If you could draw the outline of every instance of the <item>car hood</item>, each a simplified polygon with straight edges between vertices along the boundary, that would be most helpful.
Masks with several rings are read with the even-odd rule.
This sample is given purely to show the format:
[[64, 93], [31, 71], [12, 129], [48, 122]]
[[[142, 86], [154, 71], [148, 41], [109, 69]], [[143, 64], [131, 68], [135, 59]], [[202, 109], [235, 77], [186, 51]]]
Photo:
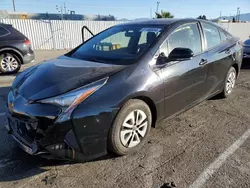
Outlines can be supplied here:
[[13, 83], [12, 88], [16, 93], [21, 95], [25, 98], [31, 100], [36, 100], [56, 96], [85, 85], [87, 84], [115, 73], [126, 67], [125, 65], [116, 65], [100, 63], [75, 59], [64, 56], [62, 56], [56, 59], [47, 61], [39, 65], [30, 68], [25, 71], [18, 76]]

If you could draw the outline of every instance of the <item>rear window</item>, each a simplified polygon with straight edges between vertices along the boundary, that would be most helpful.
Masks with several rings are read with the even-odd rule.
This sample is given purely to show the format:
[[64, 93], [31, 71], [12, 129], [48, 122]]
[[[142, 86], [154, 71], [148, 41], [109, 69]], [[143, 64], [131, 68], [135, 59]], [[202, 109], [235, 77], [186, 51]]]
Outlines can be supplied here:
[[7, 35], [11, 33], [6, 29], [4, 27], [0, 26], [0, 37], [6, 36]]

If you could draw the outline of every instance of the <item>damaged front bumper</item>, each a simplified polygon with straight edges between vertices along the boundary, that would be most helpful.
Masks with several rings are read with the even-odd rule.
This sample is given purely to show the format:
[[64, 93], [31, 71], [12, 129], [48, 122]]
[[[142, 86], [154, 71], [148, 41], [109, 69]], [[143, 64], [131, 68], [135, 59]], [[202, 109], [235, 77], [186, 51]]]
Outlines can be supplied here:
[[78, 152], [75, 148], [73, 148], [69, 142], [74, 142], [74, 136], [70, 130], [67, 135], [67, 132], [65, 138], [65, 139], [56, 143], [50, 144], [44, 144], [43, 139], [39, 141], [37, 141], [34, 137], [33, 141], [32, 138], [28, 138], [26, 133], [27, 129], [26, 127], [26, 131], [24, 128], [20, 128], [20, 123], [16, 126], [14, 122], [13, 124], [13, 119], [10, 115], [7, 118], [8, 121], [5, 127], [8, 131], [8, 135], [9, 133], [15, 140], [19, 145], [22, 150], [31, 155], [36, 155], [50, 159], [59, 159], [68, 160], [79, 161], [83, 162], [84, 160], [84, 156]]
[[23, 140], [16, 132], [15, 134], [12, 128], [9, 123], [7, 124], [5, 125], [7, 126], [5, 126], [8, 131], [8, 134], [11, 134], [13, 138], [17, 141], [19, 145], [23, 150], [29, 154], [33, 155], [37, 153], [38, 149], [37, 147], [37, 143], [35, 142], [33, 142], [33, 143], [29, 145], [23, 141]]
[[24, 151], [31, 155], [39, 155], [39, 156], [51, 159], [58, 159], [67, 160], [82, 161], [84, 160], [82, 155], [78, 151], [78, 146], [74, 146], [75, 140], [76, 140], [75, 136], [72, 132], [72, 126], [70, 121], [65, 122], [58, 124], [54, 124], [54, 120], [43, 117], [37, 117], [29, 115], [29, 113], [22, 113], [20, 114], [13, 111], [8, 110], [6, 111], [7, 121], [5, 126], [8, 131], [8, 134], [12, 135], [12, 136]]

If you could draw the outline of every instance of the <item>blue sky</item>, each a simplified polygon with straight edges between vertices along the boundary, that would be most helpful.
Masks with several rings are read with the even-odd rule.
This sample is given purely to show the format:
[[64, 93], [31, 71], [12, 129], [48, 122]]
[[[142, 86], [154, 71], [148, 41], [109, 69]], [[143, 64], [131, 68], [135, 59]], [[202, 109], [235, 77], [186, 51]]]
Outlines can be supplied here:
[[[105, 15], [110, 14], [116, 17], [121, 18], [133, 19], [138, 18], [150, 18], [150, 9], [152, 9], [152, 17], [156, 9], [156, 2], [160, 1], [159, 10], [170, 11], [176, 17], [182, 18], [185, 17], [196, 17], [205, 14], [209, 18], [214, 18], [219, 17], [221, 10], [223, 15], [227, 16], [231, 15], [235, 15], [237, 7], [240, 7], [241, 13], [250, 13], [250, 0], [87, 0], [21, 0], [16, 0], [16, 10], [26, 12], [42, 12], [57, 13], [56, 6], [57, 5], [61, 6], [65, 2], [68, 10], [74, 10], [78, 14], [103, 14]], [[13, 10], [12, 5], [12, 0], [0, 0], [0, 9]]]

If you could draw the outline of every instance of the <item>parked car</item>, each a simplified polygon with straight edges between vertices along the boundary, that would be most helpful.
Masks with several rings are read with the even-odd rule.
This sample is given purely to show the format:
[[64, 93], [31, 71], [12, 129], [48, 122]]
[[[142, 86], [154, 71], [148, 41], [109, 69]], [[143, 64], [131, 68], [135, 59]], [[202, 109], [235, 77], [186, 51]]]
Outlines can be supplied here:
[[7, 127], [9, 132], [25, 151], [30, 154], [79, 161], [87, 161], [101, 156], [110, 151], [118, 155], [126, 155], [139, 149], [145, 142], [152, 126], [156, 126], [159, 122], [182, 112], [196, 105], [202, 101], [216, 95], [227, 97], [231, 94], [242, 63], [242, 46], [238, 38], [234, 37], [217, 25], [207, 21], [192, 19], [154, 19], [154, 20], [130, 22], [112, 27], [95, 36], [68, 53], [57, 58], [27, 69], [16, 78], [8, 95], [8, 107], [7, 114], [9, 123]]
[[243, 44], [243, 58], [250, 58], [250, 39], [246, 40]]
[[19, 71], [20, 69], [22, 64], [31, 63], [34, 59], [34, 54], [31, 48], [31, 43], [29, 39], [10, 25], [6, 24], [0, 23], [0, 72], [5, 73], [15, 73]]

